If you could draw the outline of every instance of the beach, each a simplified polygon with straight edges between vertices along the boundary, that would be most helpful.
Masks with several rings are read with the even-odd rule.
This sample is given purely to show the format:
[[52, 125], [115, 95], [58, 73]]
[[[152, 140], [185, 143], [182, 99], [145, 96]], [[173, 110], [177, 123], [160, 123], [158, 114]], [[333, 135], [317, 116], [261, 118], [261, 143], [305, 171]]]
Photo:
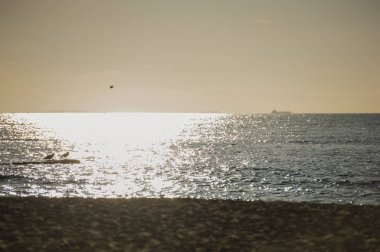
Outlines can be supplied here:
[[257, 201], [253, 202], [224, 200], [168, 199], [149, 199], [145, 198], [127, 199], [45, 198], [41, 197], [1, 197], [0, 202], [1, 215], [0, 224], [0, 251], [380, 251], [380, 235], [378, 231], [380, 224], [380, 206], [372, 205], [298, 203], [275, 201], [271, 202]]

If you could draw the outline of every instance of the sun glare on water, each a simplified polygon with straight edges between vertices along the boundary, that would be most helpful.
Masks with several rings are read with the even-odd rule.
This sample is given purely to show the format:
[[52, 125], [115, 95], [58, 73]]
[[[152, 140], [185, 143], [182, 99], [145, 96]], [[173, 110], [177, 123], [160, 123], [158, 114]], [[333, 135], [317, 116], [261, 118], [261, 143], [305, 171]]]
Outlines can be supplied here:
[[[190, 131], [193, 127], [206, 118], [212, 119], [218, 116], [209, 114], [180, 114], [158, 113], [58, 113], [56, 114], [17, 114], [18, 119], [37, 128], [34, 132], [36, 138], [43, 139], [51, 149], [46, 148], [46, 153], [70, 151], [69, 158], [81, 160], [81, 165], [66, 167], [65, 169], [53, 171], [52, 179], [59, 183], [59, 179], [66, 179], [71, 176], [73, 181], [88, 181], [87, 186], [73, 189], [77, 195], [80, 190], [85, 190], [85, 194], [95, 196], [119, 197], [124, 196], [144, 196], [161, 195], [166, 190], [166, 197], [176, 184], [162, 170], [170, 158], [174, 163], [176, 158], [173, 149], [178, 141], [184, 141], [189, 134], [197, 134]], [[55, 196], [62, 196], [58, 192]]]

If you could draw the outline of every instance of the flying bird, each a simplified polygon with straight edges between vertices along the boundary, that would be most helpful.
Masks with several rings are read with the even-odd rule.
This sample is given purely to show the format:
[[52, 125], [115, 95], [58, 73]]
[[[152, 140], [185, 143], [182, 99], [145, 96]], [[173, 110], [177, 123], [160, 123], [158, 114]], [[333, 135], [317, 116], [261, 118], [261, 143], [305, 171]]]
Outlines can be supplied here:
[[61, 155], [61, 158], [65, 158], [69, 156], [69, 152], [65, 152], [65, 153]]
[[55, 154], [53, 153], [54, 154], [50, 154], [43, 158], [43, 159], [48, 160], [52, 159], [53, 158]]

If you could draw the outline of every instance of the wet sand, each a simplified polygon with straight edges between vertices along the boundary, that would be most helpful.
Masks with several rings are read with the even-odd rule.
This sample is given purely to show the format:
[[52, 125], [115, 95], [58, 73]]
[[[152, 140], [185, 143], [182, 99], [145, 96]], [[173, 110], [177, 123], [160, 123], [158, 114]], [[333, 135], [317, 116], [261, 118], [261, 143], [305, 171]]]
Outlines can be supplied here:
[[380, 206], [376, 206], [275, 202], [253, 202], [185, 199], [91, 199], [69, 198], [52, 199], [46, 198], [4, 198], [0, 199], [0, 251], [168, 251], [380, 251]]

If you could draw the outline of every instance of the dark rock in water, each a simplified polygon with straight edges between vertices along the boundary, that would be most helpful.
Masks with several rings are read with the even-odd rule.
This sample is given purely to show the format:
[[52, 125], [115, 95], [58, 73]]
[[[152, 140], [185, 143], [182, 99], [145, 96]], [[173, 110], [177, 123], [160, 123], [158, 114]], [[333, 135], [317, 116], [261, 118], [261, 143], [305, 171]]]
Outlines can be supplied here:
[[20, 165], [37, 164], [79, 164], [80, 162], [79, 160], [73, 159], [63, 159], [61, 160], [53, 160], [35, 161], [27, 161], [19, 162], [1, 163], [0, 165]]

